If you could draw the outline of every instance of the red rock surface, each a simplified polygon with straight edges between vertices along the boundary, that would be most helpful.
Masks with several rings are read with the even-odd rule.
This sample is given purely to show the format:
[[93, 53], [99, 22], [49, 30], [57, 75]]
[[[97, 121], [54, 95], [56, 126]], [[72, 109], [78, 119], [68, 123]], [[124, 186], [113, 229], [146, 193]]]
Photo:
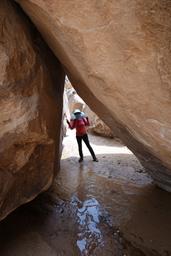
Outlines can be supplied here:
[[54, 178], [56, 172], [54, 163], [58, 161], [59, 157], [59, 139], [61, 116], [62, 101], [64, 74], [60, 64], [49, 49], [44, 43], [34, 28], [16, 5], [7, 0], [1, 0], [0, 3], [0, 99], [0, 199], [0, 219], [4, 218], [7, 214], [20, 205], [31, 200], [41, 192], [49, 188]]
[[35, 24], [53, 50], [65, 67], [71, 82], [77, 90], [79, 94], [92, 109], [136, 155], [159, 186], [171, 192], [171, 118], [171, 103], [170, 98], [171, 76], [170, 40], [171, 36], [170, 24], [171, 20], [171, 5], [170, 1], [155, 0], [157, 1], [141, 0], [102, 1], [82, 0], [69, 1], [67, 0], [17, 0]]

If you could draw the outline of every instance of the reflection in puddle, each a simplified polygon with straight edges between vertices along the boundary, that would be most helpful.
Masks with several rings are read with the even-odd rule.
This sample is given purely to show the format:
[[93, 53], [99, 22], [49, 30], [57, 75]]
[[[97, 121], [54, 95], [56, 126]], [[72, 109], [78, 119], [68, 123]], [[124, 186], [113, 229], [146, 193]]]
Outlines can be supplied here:
[[77, 245], [82, 254], [83, 255], [87, 255], [87, 253], [92, 251], [95, 246], [97, 247], [100, 243], [102, 247], [103, 243], [103, 238], [102, 233], [99, 226], [101, 213], [99, 202], [94, 198], [87, 200], [83, 202], [82, 208], [78, 208], [77, 215], [77, 221], [79, 225], [79, 231], [78, 236]]
[[112, 151], [111, 140], [104, 139], [93, 137], [89, 139], [97, 144], [96, 152], [99, 159], [99, 163], [94, 163], [89, 156], [85, 158], [83, 163], [79, 164], [76, 156], [77, 148], [73, 141], [74, 138], [66, 137], [65, 140], [72, 139], [66, 148], [65, 146], [63, 154], [64, 158], [61, 162], [61, 169], [51, 189], [29, 204], [24, 206], [17, 210], [2, 222], [0, 226], [0, 256], [21, 256], [25, 255], [52, 256], [129, 256], [167, 256], [171, 255], [171, 245], [170, 241], [171, 227], [171, 208], [170, 203], [171, 199], [171, 195], [154, 187], [151, 183], [151, 179], [143, 170], [141, 166], [134, 156], [130, 154], [110, 154], [104, 155], [104, 152], [98, 151], [98, 144], [110, 146], [110, 152]]

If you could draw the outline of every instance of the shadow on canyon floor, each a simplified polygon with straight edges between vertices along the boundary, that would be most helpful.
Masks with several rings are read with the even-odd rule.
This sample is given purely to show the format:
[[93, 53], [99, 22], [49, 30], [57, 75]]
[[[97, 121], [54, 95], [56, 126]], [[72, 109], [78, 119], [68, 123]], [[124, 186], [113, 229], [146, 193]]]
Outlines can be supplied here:
[[[171, 194], [157, 188], [152, 184], [152, 180], [146, 173], [134, 155], [123, 150], [124, 153], [115, 153], [115, 147], [112, 155], [111, 148], [104, 155], [104, 147], [107, 147], [108, 140], [89, 136], [99, 158], [99, 163], [93, 162], [84, 147], [85, 157], [84, 162], [79, 165], [77, 148], [73, 137], [67, 136], [64, 141], [64, 150], [61, 162], [61, 169], [51, 189], [37, 198], [32, 202], [19, 208], [4, 220], [0, 225], [0, 256], [31, 256], [35, 255], [42, 256], [73, 256], [81, 255], [130, 256], [141, 256], [145, 255], [154, 256], [166, 256], [171, 255], [171, 207], [170, 203], [171, 199]], [[99, 143], [103, 141], [102, 147], [96, 147], [94, 141], [97, 139]]]

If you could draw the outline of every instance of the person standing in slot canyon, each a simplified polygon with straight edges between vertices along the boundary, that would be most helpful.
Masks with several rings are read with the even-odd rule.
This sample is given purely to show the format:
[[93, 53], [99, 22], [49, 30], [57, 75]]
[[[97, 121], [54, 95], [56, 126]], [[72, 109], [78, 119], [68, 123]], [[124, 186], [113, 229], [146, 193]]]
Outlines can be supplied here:
[[[66, 120], [70, 129], [76, 129], [76, 137], [78, 145], [78, 148], [80, 157], [79, 162], [82, 162], [83, 160], [82, 142], [82, 140], [83, 140], [90, 152], [93, 159], [93, 161], [98, 162], [98, 160], [89, 142], [88, 134], [87, 133], [87, 129], [86, 127], [90, 125], [88, 117], [84, 116], [86, 115], [78, 109], [76, 109], [73, 113], [70, 121], [66, 118]], [[64, 116], [66, 117], [66, 115]]]

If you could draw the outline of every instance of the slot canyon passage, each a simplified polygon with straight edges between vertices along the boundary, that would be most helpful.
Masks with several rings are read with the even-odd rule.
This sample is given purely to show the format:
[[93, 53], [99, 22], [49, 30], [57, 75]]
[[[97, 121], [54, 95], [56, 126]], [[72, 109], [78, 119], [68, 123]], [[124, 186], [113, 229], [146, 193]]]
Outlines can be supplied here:
[[[171, 193], [171, 131], [171, 107], [170, 94], [171, 78], [170, 73], [171, 1], [123, 0], [118, 1], [66, 0], [0, 0], [0, 7], [0, 199], [0, 255], [6, 256], [41, 255], [128, 255], [132, 256], [147, 255], [171, 255]], [[73, 132], [69, 132], [63, 141], [63, 153], [61, 126], [65, 72], [79, 94], [91, 108], [110, 128], [114, 135], [120, 138], [128, 148], [113, 139], [90, 135], [90, 139], [99, 159], [99, 163], [93, 163], [85, 148], [85, 161], [79, 165], [77, 148]]]

